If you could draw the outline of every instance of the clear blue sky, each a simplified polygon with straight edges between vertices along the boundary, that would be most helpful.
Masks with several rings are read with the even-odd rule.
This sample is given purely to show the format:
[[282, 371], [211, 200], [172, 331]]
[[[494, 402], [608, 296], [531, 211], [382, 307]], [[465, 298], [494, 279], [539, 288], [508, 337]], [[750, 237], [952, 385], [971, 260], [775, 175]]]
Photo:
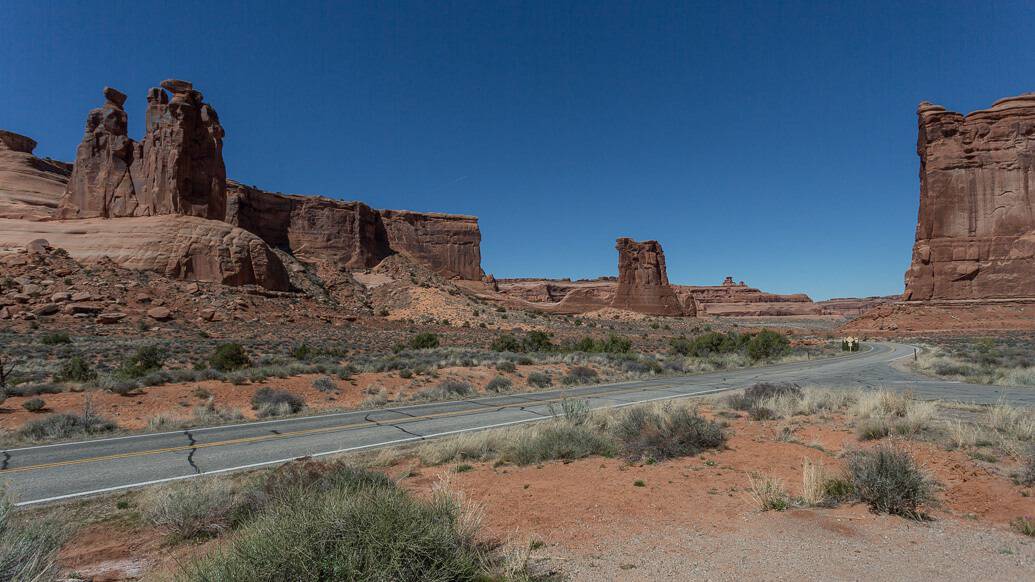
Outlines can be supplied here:
[[771, 291], [809, 293], [814, 297], [899, 293], [909, 259], [917, 210], [916, 104], [925, 99], [965, 112], [986, 107], [1000, 97], [1035, 90], [1035, 7], [1029, 2], [714, 2], [355, 2], [35, 2], [4, 2], [0, 19], [0, 127], [37, 138], [39, 155], [72, 160], [88, 110], [102, 104], [101, 88], [108, 84], [127, 92], [131, 136], [141, 135], [146, 89], [169, 77], [191, 80], [217, 109], [226, 129], [225, 156], [230, 177], [271, 190], [358, 199], [375, 206], [479, 215], [483, 236], [483, 268], [499, 276], [587, 277], [616, 273], [615, 237], [661, 240], [673, 282], [716, 285], [726, 274]]

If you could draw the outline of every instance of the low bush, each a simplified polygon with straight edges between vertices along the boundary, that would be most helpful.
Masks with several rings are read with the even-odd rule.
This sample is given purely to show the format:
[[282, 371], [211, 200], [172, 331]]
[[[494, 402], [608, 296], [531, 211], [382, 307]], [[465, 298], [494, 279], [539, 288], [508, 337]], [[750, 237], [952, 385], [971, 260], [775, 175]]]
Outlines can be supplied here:
[[293, 348], [291, 352], [291, 356], [296, 359], [304, 361], [309, 359], [310, 357], [314, 355], [314, 350], [304, 343], [301, 343]]
[[1035, 485], [1035, 446], [1029, 446], [1024, 456], [1022, 470], [1018, 480], [1023, 484], [1029, 486]]
[[785, 355], [790, 349], [789, 341], [783, 334], [764, 329], [758, 333], [753, 335], [746, 343], [746, 348], [748, 356], [754, 360], [770, 360]]
[[498, 371], [503, 372], [513, 373], [517, 371], [516, 365], [512, 362], [508, 360], [505, 360], [497, 363], [496, 368]]
[[[725, 400], [726, 405], [733, 409], [747, 411], [753, 411], [758, 410], [763, 401], [780, 397], [791, 397], [801, 399], [804, 391], [797, 385], [792, 383], [774, 383], [764, 382], [752, 385], [741, 393], [728, 396]], [[771, 418], [772, 414], [764, 417]]]
[[502, 334], [494, 339], [490, 347], [493, 351], [500, 352], [519, 352], [524, 350], [522, 344], [515, 336], [508, 334]]
[[158, 489], [149, 490], [141, 504], [145, 508], [145, 516], [151, 523], [178, 539], [190, 539], [216, 536], [231, 526], [231, 517], [234, 512], [233, 496], [227, 482], [222, 479], [196, 479], [185, 483]]
[[445, 400], [469, 397], [475, 394], [474, 388], [468, 383], [463, 381], [452, 379], [448, 379], [443, 381], [436, 386], [422, 390], [416, 394], [416, 398], [424, 400]]
[[587, 366], [574, 366], [568, 370], [567, 374], [563, 379], [563, 383], [569, 385], [582, 384], [595, 382], [598, 379], [599, 375], [597, 371]]
[[612, 456], [616, 452], [614, 442], [605, 435], [584, 424], [577, 424], [562, 421], [536, 426], [530, 431], [519, 433], [519, 437], [513, 440], [506, 448], [501, 456], [502, 461], [523, 465], [536, 464], [551, 460], [572, 460], [584, 458], [593, 455]]
[[322, 376], [322, 377], [315, 379], [311, 385], [320, 392], [334, 392], [338, 390], [338, 386], [333, 379], [327, 376]]
[[116, 374], [120, 377], [133, 379], [142, 377], [153, 371], [160, 370], [164, 364], [165, 356], [164, 352], [157, 346], [153, 345], [139, 347], [134, 354], [122, 362], [122, 363]]
[[544, 388], [552, 385], [552, 379], [548, 374], [541, 372], [535, 371], [528, 374], [526, 381], [529, 386], [537, 388]]
[[242, 369], [250, 365], [250, 361], [242, 345], [235, 343], [228, 343], [218, 346], [209, 359], [209, 363], [211, 367], [221, 372], [231, 372]]
[[61, 382], [69, 382], [84, 383], [93, 381], [97, 378], [97, 374], [83, 358], [79, 356], [75, 356], [63, 362], [54, 380]]
[[478, 514], [472, 506], [443, 488], [438, 488], [429, 499], [417, 499], [379, 475], [375, 477], [336, 479], [329, 484], [321, 480], [277, 493], [277, 499], [245, 524], [233, 539], [187, 567], [181, 578], [185, 580], [255, 581], [292, 580], [469, 580], [494, 578], [486, 569], [486, 553], [475, 539], [479, 523]]
[[46, 383], [41, 384], [27, 383], [9, 387], [6, 392], [8, 396], [22, 396], [20, 397], [36, 396], [42, 394], [57, 394], [63, 392], [63, 388], [54, 384]]
[[268, 387], [261, 387], [253, 396], [251, 400], [251, 407], [258, 412], [259, 416], [277, 416], [299, 412], [306, 406], [303, 398], [289, 392]]
[[423, 333], [420, 333], [411, 338], [409, 345], [412, 349], [430, 349], [439, 347], [440, 343], [438, 335], [434, 333], [427, 332]]
[[1035, 537], [1035, 517], [1019, 517], [1012, 521], [1011, 524], [1015, 530], [1023, 535], [1031, 537]]
[[20, 438], [35, 441], [55, 439], [64, 439], [113, 431], [117, 428], [116, 424], [89, 411], [79, 414], [54, 414], [38, 420], [31, 421], [22, 426], [15, 434]]
[[672, 458], [698, 454], [704, 450], [722, 447], [728, 438], [720, 424], [701, 417], [695, 410], [683, 405], [668, 405], [652, 407], [633, 407], [621, 414], [614, 428], [614, 433], [622, 445], [625, 454], [629, 459], [658, 461]]
[[14, 513], [13, 505], [1, 489], [0, 491], [0, 580], [8, 581], [41, 581], [58, 579], [57, 554], [68, 535], [69, 528], [56, 517], [46, 518], [17, 519]]
[[892, 445], [884, 444], [869, 449], [854, 451], [847, 456], [847, 465], [852, 484], [860, 499], [868, 504], [873, 511], [918, 519], [923, 517], [923, 508], [933, 502], [934, 498], [932, 483], [908, 453]]
[[40, 340], [43, 345], [55, 345], [68, 344], [72, 343], [71, 337], [65, 332], [55, 332], [49, 333], [43, 335]]
[[45, 401], [39, 398], [33, 398], [22, 403], [22, 407], [26, 410], [34, 413], [43, 411], [46, 407]]
[[506, 377], [500, 376], [496, 376], [486, 384], [485, 390], [488, 392], [504, 392], [511, 389], [512, 385], [512, 381]]

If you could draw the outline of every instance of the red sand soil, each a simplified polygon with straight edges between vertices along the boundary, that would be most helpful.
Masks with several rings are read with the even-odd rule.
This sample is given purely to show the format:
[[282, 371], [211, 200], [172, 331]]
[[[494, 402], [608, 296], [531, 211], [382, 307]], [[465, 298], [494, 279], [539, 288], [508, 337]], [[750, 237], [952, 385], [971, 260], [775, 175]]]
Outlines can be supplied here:
[[[930, 443], [901, 441], [940, 483], [939, 505], [929, 509], [934, 521], [925, 527], [899, 517], [873, 515], [863, 504], [761, 513], [748, 495], [749, 475], [757, 471], [779, 477], [791, 495], [800, 494], [802, 462], [806, 457], [837, 471], [842, 465], [838, 453], [861, 446], [840, 415], [824, 418], [754, 422], [742, 417], [731, 420], [733, 434], [725, 450], [653, 464], [631, 464], [619, 459], [595, 458], [522, 467], [477, 463], [471, 471], [455, 474], [452, 465], [422, 468], [414, 457], [407, 457], [386, 470], [392, 476], [411, 470], [414, 475], [401, 480], [403, 486], [422, 496], [446, 475], [451, 485], [485, 508], [485, 535], [520, 548], [535, 539], [547, 545], [537, 553], [551, 556], [590, 579], [607, 570], [605, 563], [653, 556], [661, 561], [685, 558], [689, 542], [699, 552], [713, 542], [734, 538], [750, 552], [765, 554], [772, 535], [791, 540], [796, 536], [817, 535], [834, 543], [889, 545], [918, 553], [924, 535], [992, 533], [1031, 547], [1023, 536], [1009, 532], [1009, 522], [1019, 516], [1035, 514], [1032, 489], [1013, 484], [1008, 475], [1017, 468], [1008, 462], [996, 465], [973, 460], [964, 453], [944, 450]], [[61, 553], [61, 563], [67, 569], [98, 576], [95, 580], [131, 579], [162, 568], [174, 568], [193, 552], [209, 550], [220, 541], [169, 546], [153, 528], [95, 524], [85, 527]], [[621, 574], [630, 564], [610, 564], [620, 578], [645, 578], [646, 572]], [[784, 427], [790, 427], [797, 442], [781, 440]], [[113, 506], [114, 498], [100, 502]]]

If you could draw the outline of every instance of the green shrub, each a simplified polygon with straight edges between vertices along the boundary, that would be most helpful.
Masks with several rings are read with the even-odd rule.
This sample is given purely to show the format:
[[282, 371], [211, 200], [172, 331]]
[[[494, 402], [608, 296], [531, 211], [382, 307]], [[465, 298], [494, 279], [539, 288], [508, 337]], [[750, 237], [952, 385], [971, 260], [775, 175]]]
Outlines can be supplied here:
[[520, 341], [512, 335], [508, 334], [502, 334], [494, 339], [491, 345], [491, 350], [498, 352], [518, 352], [522, 351], [523, 347]]
[[500, 362], [496, 365], [496, 369], [501, 372], [507, 372], [511, 373], [516, 372], [517, 369], [515, 364], [513, 362], [504, 360]]
[[523, 341], [524, 349], [530, 352], [547, 352], [552, 350], [554, 346], [551, 342], [551, 334], [542, 331], [534, 330], [527, 333]]
[[1026, 536], [1035, 537], [1035, 518], [1031, 517], [1019, 517], [1014, 520], [1011, 523], [1015, 530]]
[[34, 413], [43, 411], [46, 407], [45, 401], [39, 398], [34, 398], [23, 402], [22, 407], [26, 410]]
[[430, 349], [439, 347], [440, 343], [438, 335], [434, 333], [427, 332], [423, 333], [420, 333], [411, 338], [409, 345], [412, 349]]
[[399, 371], [399, 376], [404, 379], [409, 379], [413, 377], [413, 373], [410, 369], [406, 368]]
[[158, 346], [152, 345], [140, 347], [134, 354], [125, 360], [117, 371], [116, 375], [123, 378], [139, 378], [146, 375], [151, 372], [161, 369], [164, 363], [165, 356], [162, 350]]
[[538, 388], [544, 388], [552, 385], [552, 379], [548, 374], [541, 372], [535, 371], [528, 374], [527, 379], [527, 385]]
[[687, 356], [692, 353], [693, 343], [684, 337], [670, 339], [670, 351], [676, 355]]
[[79, 356], [74, 356], [64, 362], [55, 377], [55, 381], [66, 382], [72, 382], [83, 383], [92, 381], [97, 378], [97, 374], [83, 358]]
[[71, 338], [67, 332], [55, 332], [51, 333], [45, 334], [41, 337], [41, 343], [45, 345], [53, 345], [68, 344], [72, 343]]
[[260, 416], [276, 416], [300, 412], [305, 406], [305, 401], [301, 397], [286, 391], [278, 390], [268, 387], [261, 387], [253, 396], [251, 400], [251, 405], [253, 409], [258, 411]]
[[512, 380], [502, 376], [497, 376], [488, 382], [485, 388], [486, 392], [504, 392], [508, 390], [512, 387]]
[[660, 461], [666, 459], [697, 454], [706, 449], [718, 448], [725, 444], [727, 437], [721, 425], [700, 416], [696, 411], [684, 406], [667, 406], [663, 407], [633, 407], [624, 412], [618, 420], [614, 428], [615, 435], [622, 444], [625, 453], [628, 458]]
[[48, 383], [36, 384], [30, 383], [13, 386], [7, 388], [6, 393], [9, 396], [19, 396], [23, 397], [34, 396], [42, 394], [57, 394], [63, 392], [62, 387], [54, 384]]
[[631, 349], [632, 344], [631, 340], [623, 336], [615, 335], [609, 335], [608, 339], [601, 343], [599, 351], [606, 353], [628, 353]]
[[242, 369], [250, 365], [250, 361], [242, 345], [235, 343], [228, 343], [218, 346], [209, 359], [209, 363], [211, 367], [221, 372], [230, 372]]
[[296, 359], [304, 361], [309, 359], [310, 357], [314, 355], [314, 350], [304, 343], [301, 343], [292, 349], [291, 356]]
[[1029, 486], [1035, 485], [1035, 446], [1029, 447], [1024, 456], [1023, 466], [1019, 481], [1023, 484]]
[[287, 493], [244, 525], [235, 537], [186, 569], [182, 579], [217, 581], [347, 580], [437, 581], [490, 579], [485, 570], [484, 551], [475, 540], [476, 526], [457, 499], [440, 490], [428, 500], [414, 498], [384, 478], [339, 482], [327, 489], [305, 488], [303, 494]]
[[3, 491], [0, 491], [0, 580], [9, 581], [41, 581], [58, 579], [57, 554], [68, 535], [69, 528], [56, 517], [45, 518], [33, 517], [29, 519], [20, 520], [15, 517], [12, 504]]
[[873, 511], [919, 519], [923, 517], [922, 508], [933, 501], [933, 485], [908, 453], [892, 445], [879, 445], [869, 449], [854, 451], [848, 455], [847, 464], [852, 483], [861, 500], [867, 503]]
[[790, 350], [789, 342], [784, 335], [769, 330], [763, 329], [762, 331], [752, 336], [748, 341], [746, 345], [748, 356], [754, 360], [769, 360], [786, 354]]
[[692, 355], [698, 357], [704, 357], [713, 354], [719, 354], [730, 353], [738, 350], [743, 340], [734, 332], [727, 334], [716, 332], [708, 332], [694, 338], [690, 343], [688, 353], [683, 355]]

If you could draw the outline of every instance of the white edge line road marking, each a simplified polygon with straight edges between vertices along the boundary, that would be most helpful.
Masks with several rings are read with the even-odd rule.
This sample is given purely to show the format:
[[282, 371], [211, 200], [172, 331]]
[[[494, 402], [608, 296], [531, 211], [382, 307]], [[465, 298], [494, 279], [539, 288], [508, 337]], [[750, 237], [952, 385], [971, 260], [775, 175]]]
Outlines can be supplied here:
[[[7, 452], [14, 452], [75, 445], [93, 444], [98, 443], [140, 438], [173, 435], [180, 435], [187, 431], [194, 433], [245, 426], [256, 426], [260, 425], [305, 420], [316, 420], [326, 418], [331, 418], [363, 412], [359, 410], [345, 411], [260, 421], [252, 421], [234, 424], [228, 424], [160, 432], [136, 434], [65, 442], [16, 448], [0, 449]], [[454, 400], [448, 401], [418, 404], [397, 407], [374, 409], [373, 412], [388, 412], [444, 404], [464, 402], [468, 400]], [[622, 382], [594, 385], [586, 387], [601, 387], [622, 386], [645, 381], [641, 379]], [[676, 380], [680, 378], [694, 378], [695, 374], [684, 376], [678, 376], [666, 378], [658, 378], [658, 380]], [[755, 368], [743, 368], [729, 371], [734, 372], [744, 370], [765, 370], [766, 366]], [[496, 398], [500, 396], [478, 397], [468, 401], [476, 401], [486, 398]], [[544, 394], [551, 392], [559, 392], [563, 393], [564, 389], [533, 393]], [[868, 345], [868, 350], [859, 354], [872, 352], [876, 348], [872, 345]], [[823, 359], [832, 360], [845, 356], [841, 355]], [[803, 362], [791, 362], [786, 365], [799, 364]]]
[[[546, 417], [535, 417], [531, 418], [466, 429], [461, 429], [417, 437], [411, 437], [317, 453], [221, 469], [200, 473], [128, 484], [17, 503], [13, 504], [18, 507], [45, 503], [123, 490], [217, 474], [285, 463], [302, 458], [312, 458], [355, 451], [372, 448], [383, 447], [420, 440], [426, 440], [456, 434], [485, 430], [524, 423], [542, 421]], [[731, 390], [733, 388], [720, 388], [678, 395], [668, 395], [650, 399], [611, 406], [604, 406], [597, 409], [612, 409], [657, 401], [690, 397]]]

